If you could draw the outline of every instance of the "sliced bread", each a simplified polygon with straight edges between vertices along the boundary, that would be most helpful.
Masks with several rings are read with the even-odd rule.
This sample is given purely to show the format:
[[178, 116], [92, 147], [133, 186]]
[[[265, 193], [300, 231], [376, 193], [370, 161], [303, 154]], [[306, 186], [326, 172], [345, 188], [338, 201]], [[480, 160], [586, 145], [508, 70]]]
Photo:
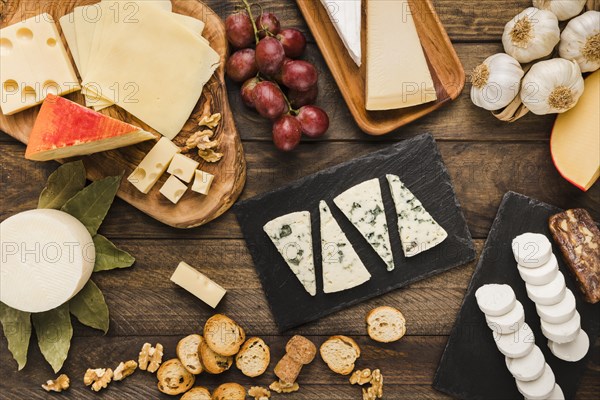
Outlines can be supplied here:
[[195, 375], [202, 373], [203, 369], [199, 352], [200, 343], [203, 341], [203, 337], [197, 334], [192, 334], [180, 340], [176, 348], [176, 352], [177, 356], [187, 370], [191, 373]]
[[207, 320], [204, 329], [204, 340], [213, 351], [218, 354], [224, 356], [232, 356], [238, 353], [245, 340], [245, 331], [237, 323], [227, 316], [220, 314], [216, 314]]
[[178, 359], [172, 359], [163, 363], [157, 371], [158, 385], [158, 389], [163, 393], [170, 395], [176, 395], [184, 393], [194, 385], [195, 380], [195, 376], [188, 371]]
[[191, 389], [182, 396], [180, 400], [212, 400], [212, 397], [208, 389], [204, 387], [199, 386]]
[[262, 339], [254, 337], [247, 340], [242, 346], [236, 357], [236, 366], [243, 374], [249, 377], [256, 377], [262, 375], [268, 367], [270, 362], [270, 349]]
[[344, 336], [333, 336], [321, 345], [320, 350], [321, 357], [332, 371], [342, 375], [349, 375], [354, 369], [354, 363], [360, 356], [360, 349], [357, 343], [351, 338]]
[[290, 384], [294, 383], [299, 375], [303, 366], [304, 365], [300, 363], [291, 358], [289, 354], [285, 354], [275, 367], [274, 372], [275, 374], [282, 382]]
[[233, 362], [233, 356], [223, 356], [216, 353], [208, 346], [204, 339], [200, 344], [200, 354], [202, 362], [203, 367], [205, 371], [211, 374], [220, 374], [224, 372], [230, 368]]
[[290, 339], [286, 345], [286, 351], [289, 356], [297, 362], [306, 365], [310, 364], [314, 359], [316, 355], [317, 349], [313, 342], [306, 338], [300, 335], [296, 335]]
[[367, 328], [368, 334], [373, 340], [384, 343], [388, 343], [396, 341], [402, 338], [406, 332], [406, 319], [400, 311], [392, 307], [384, 306], [373, 309], [369, 312], [366, 317]]
[[221, 385], [214, 391], [212, 400], [246, 400], [246, 392], [245, 388], [240, 385], [236, 383], [226, 383]]

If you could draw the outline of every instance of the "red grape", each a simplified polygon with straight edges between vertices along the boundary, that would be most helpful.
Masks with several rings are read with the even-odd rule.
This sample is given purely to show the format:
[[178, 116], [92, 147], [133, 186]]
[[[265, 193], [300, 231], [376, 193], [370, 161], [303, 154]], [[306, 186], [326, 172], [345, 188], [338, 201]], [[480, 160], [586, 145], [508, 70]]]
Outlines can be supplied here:
[[281, 68], [285, 57], [285, 53], [283, 47], [279, 41], [272, 37], [266, 37], [258, 43], [256, 50], [256, 62], [260, 72], [268, 76], [275, 75]]
[[306, 105], [314, 104], [317, 98], [318, 94], [318, 86], [316, 85], [305, 91], [298, 91], [290, 88], [288, 95], [288, 99], [294, 108], [299, 108]]
[[256, 64], [255, 53], [255, 49], [247, 48], [235, 52], [228, 60], [226, 66], [226, 71], [229, 78], [237, 82], [243, 82], [247, 80], [258, 73], [258, 68]]
[[282, 80], [285, 86], [291, 89], [302, 91], [306, 91], [317, 84], [318, 74], [316, 68], [311, 63], [301, 60], [293, 60], [283, 65], [282, 73]]
[[292, 58], [296, 58], [300, 57], [303, 53], [306, 47], [306, 39], [303, 33], [296, 29], [291, 28], [281, 30], [279, 34], [275, 37], [282, 43], [286, 56]]
[[272, 120], [276, 119], [289, 110], [283, 94], [275, 83], [268, 81], [262, 81], [255, 86], [252, 92], [252, 97], [256, 110], [264, 117]]
[[255, 40], [254, 29], [250, 18], [246, 12], [239, 12], [228, 16], [225, 22], [226, 28], [226, 36], [231, 45], [237, 48], [246, 48], [252, 46]]
[[282, 115], [273, 125], [273, 142], [278, 149], [287, 152], [293, 150], [300, 143], [301, 137], [301, 126], [299, 121], [294, 117], [290, 115]]
[[307, 136], [311, 138], [317, 138], [325, 134], [329, 126], [329, 119], [325, 111], [318, 107], [309, 105], [300, 108], [297, 118], [301, 125], [302, 132]]
[[267, 31], [273, 35], [277, 35], [280, 31], [280, 23], [276, 16], [273, 13], [265, 12], [260, 15], [260, 16], [256, 18], [256, 25], [259, 32], [259, 37], [263, 38], [267, 36]]
[[241, 94], [242, 100], [247, 107], [251, 108], [255, 108], [253, 97], [253, 92], [256, 85], [261, 81], [256, 77], [254, 77], [249, 79], [242, 85], [241, 90]]

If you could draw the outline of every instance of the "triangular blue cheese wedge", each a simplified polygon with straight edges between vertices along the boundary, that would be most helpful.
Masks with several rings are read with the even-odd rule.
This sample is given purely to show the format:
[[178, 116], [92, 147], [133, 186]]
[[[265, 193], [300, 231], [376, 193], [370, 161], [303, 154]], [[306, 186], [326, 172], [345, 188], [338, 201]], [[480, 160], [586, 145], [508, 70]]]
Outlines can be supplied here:
[[284, 215], [268, 222], [263, 228], [292, 271], [296, 276], [307, 292], [312, 296], [316, 296], [316, 279], [314, 266], [310, 214], [307, 210]]
[[327, 11], [327, 12], [332, 23], [345, 46], [350, 56], [357, 66], [361, 66], [362, 51], [361, 44], [361, 0], [320, 0]]
[[390, 242], [388, 229], [383, 201], [380, 187], [379, 180], [375, 178], [352, 187], [336, 197], [333, 201], [336, 205], [352, 223], [373, 248], [386, 264], [388, 271], [392, 271], [395, 267]]
[[443, 242], [448, 237], [447, 233], [433, 218], [426, 210], [421, 203], [396, 175], [386, 175], [394, 202], [398, 218], [398, 228], [403, 250], [406, 257], [411, 257], [428, 250]]
[[321, 200], [319, 207], [320, 212], [322, 259], [324, 293], [330, 293], [339, 292], [359, 286], [368, 281], [371, 276], [332, 214], [326, 202]]

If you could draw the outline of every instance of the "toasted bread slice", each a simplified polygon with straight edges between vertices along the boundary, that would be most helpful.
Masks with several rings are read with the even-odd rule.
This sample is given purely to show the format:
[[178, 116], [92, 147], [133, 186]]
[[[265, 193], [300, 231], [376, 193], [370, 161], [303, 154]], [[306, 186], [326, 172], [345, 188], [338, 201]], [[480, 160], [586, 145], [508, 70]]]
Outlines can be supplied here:
[[177, 356], [187, 370], [191, 373], [195, 375], [202, 373], [203, 369], [199, 352], [200, 343], [203, 341], [203, 337], [197, 334], [192, 334], [180, 340], [176, 349]]
[[406, 319], [400, 311], [392, 307], [384, 306], [373, 309], [369, 312], [366, 317], [367, 328], [368, 334], [373, 340], [384, 343], [388, 343], [396, 341], [402, 338], [406, 332]]
[[214, 391], [212, 400], [246, 400], [246, 392], [245, 388], [240, 385], [236, 383], [226, 383], [221, 385]]
[[301, 371], [303, 364], [300, 363], [291, 358], [289, 354], [285, 354], [275, 367], [274, 372], [277, 377], [284, 383], [291, 384], [295, 382]]
[[224, 372], [230, 368], [233, 362], [233, 356], [223, 356], [216, 353], [209, 347], [205, 340], [202, 340], [200, 344], [200, 354], [204, 371], [205, 371], [211, 374], [220, 374]]
[[317, 349], [315, 345], [308, 339], [300, 335], [296, 335], [290, 339], [286, 345], [286, 351], [290, 357], [300, 364], [306, 365], [310, 364], [314, 359], [316, 355]]
[[249, 377], [256, 377], [262, 375], [268, 367], [270, 362], [270, 349], [262, 339], [255, 337], [249, 339], [244, 343], [236, 357], [236, 367], [245, 375]]
[[245, 331], [237, 323], [227, 316], [220, 314], [216, 314], [207, 320], [204, 329], [204, 340], [213, 351], [218, 354], [224, 356], [232, 356], [238, 353], [245, 340]]
[[212, 397], [208, 389], [204, 387], [199, 386], [191, 389], [182, 396], [180, 400], [212, 400]]
[[360, 356], [360, 349], [357, 343], [351, 338], [344, 336], [332, 336], [320, 346], [320, 353], [322, 358], [332, 371], [342, 375], [349, 375], [354, 369], [354, 363]]
[[162, 392], [169, 395], [176, 395], [184, 393], [194, 385], [195, 380], [195, 376], [188, 371], [178, 359], [172, 359], [163, 363], [157, 372], [158, 384], [158, 389]]

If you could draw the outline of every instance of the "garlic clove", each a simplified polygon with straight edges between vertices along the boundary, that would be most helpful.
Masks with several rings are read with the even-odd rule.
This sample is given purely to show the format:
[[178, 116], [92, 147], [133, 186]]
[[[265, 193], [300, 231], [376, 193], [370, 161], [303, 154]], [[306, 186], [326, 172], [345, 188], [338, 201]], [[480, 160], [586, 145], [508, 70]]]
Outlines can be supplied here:
[[549, 11], [554, 13], [557, 17], [559, 21], [564, 21], [572, 18], [580, 14], [583, 9], [585, 5], [587, 0], [533, 0], [533, 6], [540, 9]]
[[503, 45], [506, 53], [513, 57], [521, 63], [527, 63], [546, 56], [551, 53], [560, 40], [560, 31], [557, 17], [552, 12], [538, 9], [534, 7], [529, 7], [521, 12], [506, 24], [502, 38]]
[[518, 94], [520, 89], [520, 83], [524, 73], [518, 61], [506, 54], [502, 53], [498, 53], [489, 57], [481, 64], [474, 69], [471, 75], [471, 98], [473, 103], [477, 106], [490, 111], [495, 111], [503, 108], [510, 104]]
[[564, 29], [561, 35], [561, 41], [559, 47], [559, 53], [560, 57], [577, 62], [582, 72], [592, 72], [600, 68], [600, 12], [591, 10], [571, 20]]

